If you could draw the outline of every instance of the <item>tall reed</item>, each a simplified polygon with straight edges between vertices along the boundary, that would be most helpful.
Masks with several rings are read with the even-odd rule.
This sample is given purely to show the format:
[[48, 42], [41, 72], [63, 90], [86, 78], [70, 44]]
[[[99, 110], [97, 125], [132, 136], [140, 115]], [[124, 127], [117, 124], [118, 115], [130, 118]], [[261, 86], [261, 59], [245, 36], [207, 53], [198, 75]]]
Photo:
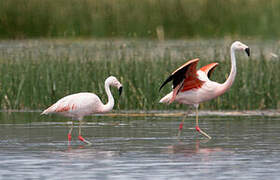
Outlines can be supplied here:
[[[169, 106], [158, 103], [159, 99], [171, 90], [171, 85], [166, 87], [159, 93], [159, 87], [169, 73], [188, 60], [198, 57], [201, 59], [198, 68], [211, 62], [219, 62], [219, 66], [214, 71], [212, 79], [218, 82], [224, 82], [230, 71], [229, 46], [231, 41], [167, 41], [163, 42], [151, 41], [72, 41], [58, 40], [54, 41], [40, 40], [30, 41], [1, 41], [0, 46], [0, 109], [25, 109], [29, 110], [45, 108], [66, 95], [84, 91], [95, 92], [104, 102], [108, 101], [104, 88], [104, 80], [110, 75], [114, 75], [123, 83], [124, 89], [123, 96], [118, 97], [117, 90], [111, 88], [117, 103], [115, 109], [124, 110], [152, 110], [175, 109], [184, 109], [187, 107], [175, 103]], [[270, 56], [269, 52], [273, 51], [278, 54], [277, 42], [268, 42], [266, 47], [270, 49], [262, 49], [261, 43], [249, 41], [247, 44], [252, 48], [252, 58], [247, 58], [245, 54], [239, 53], [237, 57], [237, 76], [234, 84], [229, 92], [214, 100], [201, 104], [202, 109], [228, 110], [226, 109], [240, 110], [273, 109], [280, 108], [280, 80], [279, 76], [280, 61], [276, 57]]]

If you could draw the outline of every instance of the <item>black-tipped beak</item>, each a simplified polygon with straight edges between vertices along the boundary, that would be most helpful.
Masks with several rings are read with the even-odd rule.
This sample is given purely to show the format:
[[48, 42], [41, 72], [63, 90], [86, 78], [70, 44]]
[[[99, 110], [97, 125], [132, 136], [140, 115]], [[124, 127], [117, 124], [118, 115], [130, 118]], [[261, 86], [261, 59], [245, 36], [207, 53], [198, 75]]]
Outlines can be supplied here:
[[246, 52], [249, 57], [250, 55], [250, 49], [248, 48], [246, 48], [245, 51]]
[[118, 90], [119, 90], [119, 96], [121, 96], [123, 87], [121, 85]]

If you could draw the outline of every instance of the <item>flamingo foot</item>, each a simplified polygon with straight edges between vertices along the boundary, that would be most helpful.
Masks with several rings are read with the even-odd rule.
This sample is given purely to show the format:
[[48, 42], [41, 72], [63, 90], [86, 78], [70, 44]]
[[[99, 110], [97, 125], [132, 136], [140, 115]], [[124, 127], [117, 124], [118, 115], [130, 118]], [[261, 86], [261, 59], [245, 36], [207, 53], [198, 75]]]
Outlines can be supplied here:
[[68, 141], [70, 142], [72, 138], [71, 134], [69, 132], [68, 137]]
[[179, 128], [180, 132], [183, 128], [183, 123], [180, 123]]
[[177, 137], [178, 138], [180, 138], [183, 127], [183, 122], [181, 122], [179, 126]]
[[199, 127], [199, 126], [194, 127], [196, 128], [196, 131], [200, 132], [201, 130]]
[[78, 137], [80, 141], [81, 139], [81, 141], [86, 143], [90, 145], [93, 143], [91, 143], [85, 139], [80, 135]]
[[209, 139], [211, 139], [211, 136], [210, 136], [199, 128], [199, 126], [197, 126], [195, 127], [196, 131], [197, 131], [208, 138]]

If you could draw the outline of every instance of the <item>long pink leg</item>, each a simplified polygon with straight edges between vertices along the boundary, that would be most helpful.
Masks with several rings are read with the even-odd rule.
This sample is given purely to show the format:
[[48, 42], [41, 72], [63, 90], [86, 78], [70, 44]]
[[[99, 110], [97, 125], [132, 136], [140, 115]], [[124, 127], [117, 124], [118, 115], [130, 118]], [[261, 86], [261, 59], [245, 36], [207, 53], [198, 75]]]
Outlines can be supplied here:
[[68, 144], [70, 144], [72, 138], [71, 134], [73, 129], [73, 122], [69, 122], [71, 123], [70, 131], [69, 129], [68, 136]]
[[183, 120], [182, 121], [179, 125], [178, 131], [177, 138], [180, 138], [182, 131], [184, 123], [184, 121], [187, 116], [188, 115], [184, 116]]
[[85, 139], [81, 136], [81, 130], [82, 120], [80, 120], [79, 123], [79, 136], [78, 137], [80, 141], [81, 139], [81, 141], [86, 143], [90, 145], [93, 143], [91, 143]]
[[205, 132], [200, 129], [198, 123], [198, 105], [195, 105], [196, 109], [196, 127], [195, 127], [198, 132], [205, 136], [209, 139], [211, 139], [211, 137]]
[[184, 121], [190, 113], [190, 107], [187, 112], [187, 113], [182, 120], [182, 121], [179, 126], [178, 131], [177, 138], [180, 138], [182, 131], [184, 123]]

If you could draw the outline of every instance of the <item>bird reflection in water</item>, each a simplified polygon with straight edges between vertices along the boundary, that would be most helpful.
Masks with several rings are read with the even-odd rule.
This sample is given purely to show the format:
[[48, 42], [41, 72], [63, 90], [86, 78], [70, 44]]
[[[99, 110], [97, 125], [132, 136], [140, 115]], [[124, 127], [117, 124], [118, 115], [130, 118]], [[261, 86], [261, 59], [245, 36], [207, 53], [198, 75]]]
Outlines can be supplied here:
[[184, 157], [189, 157], [197, 155], [205, 155], [206, 157], [214, 153], [220, 152], [224, 152], [223, 148], [217, 147], [200, 147], [201, 143], [206, 143], [209, 141], [207, 140], [197, 140], [195, 144], [183, 144], [180, 140], [177, 144], [169, 146], [168, 147], [167, 153], [172, 154], [183, 154]]
[[86, 145], [77, 145], [79, 146], [68, 145], [68, 147], [63, 153], [63, 154], [72, 158], [73, 157], [78, 157], [82, 159], [88, 159], [88, 158], [92, 159], [96, 159], [101, 158], [101, 159], [105, 158], [109, 158], [117, 156], [120, 156], [120, 152], [118, 151], [105, 150], [101, 148], [97, 148], [92, 146]]

